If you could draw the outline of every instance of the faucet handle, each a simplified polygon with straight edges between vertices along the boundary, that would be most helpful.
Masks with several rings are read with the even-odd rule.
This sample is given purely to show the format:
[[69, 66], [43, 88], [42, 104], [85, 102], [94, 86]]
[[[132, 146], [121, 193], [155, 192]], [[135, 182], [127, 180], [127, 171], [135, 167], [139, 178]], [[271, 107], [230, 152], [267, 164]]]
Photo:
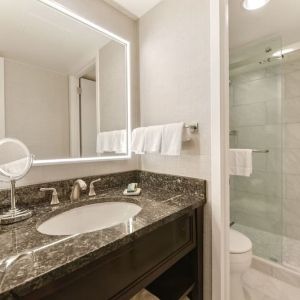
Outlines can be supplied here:
[[52, 198], [50, 203], [51, 205], [55, 205], [59, 204], [59, 201], [57, 191], [55, 188], [40, 188], [40, 191], [52, 191]]
[[89, 196], [96, 196], [96, 193], [94, 187], [94, 183], [98, 182], [102, 180], [101, 178], [94, 180], [90, 182], [89, 189]]

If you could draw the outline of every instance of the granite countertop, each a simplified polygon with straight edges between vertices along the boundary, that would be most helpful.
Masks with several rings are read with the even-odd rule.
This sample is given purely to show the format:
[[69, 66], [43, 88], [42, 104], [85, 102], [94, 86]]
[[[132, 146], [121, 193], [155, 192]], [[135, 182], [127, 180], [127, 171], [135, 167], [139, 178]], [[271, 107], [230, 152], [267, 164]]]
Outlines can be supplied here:
[[[0, 260], [2, 260], [2, 267], [5, 259], [30, 251], [34, 255], [28, 255], [15, 262], [4, 276], [0, 269], [0, 299], [10, 299], [13, 292], [21, 295], [41, 287], [109, 253], [153, 230], [204, 204], [204, 197], [161, 189], [155, 190], [145, 187], [140, 196], [122, 196], [123, 188], [114, 188], [103, 191], [94, 197], [83, 197], [77, 202], [64, 201], [56, 207], [41, 205], [34, 208], [32, 218], [22, 222], [11, 225], [1, 226], [0, 235]], [[124, 223], [108, 228], [88, 233], [65, 236], [52, 236], [41, 234], [36, 229], [37, 225], [51, 216], [74, 207], [105, 201], [122, 201], [135, 203], [142, 207], [141, 212], [131, 222]]]

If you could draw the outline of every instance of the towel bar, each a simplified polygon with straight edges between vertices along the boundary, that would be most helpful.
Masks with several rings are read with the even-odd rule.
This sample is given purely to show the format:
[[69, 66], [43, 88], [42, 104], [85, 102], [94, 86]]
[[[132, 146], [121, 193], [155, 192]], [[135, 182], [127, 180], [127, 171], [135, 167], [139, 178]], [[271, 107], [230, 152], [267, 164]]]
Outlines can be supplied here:
[[269, 150], [267, 149], [262, 150], [264, 149], [255, 149], [254, 148], [253, 153], [269, 153]]
[[197, 123], [187, 124], [187, 122], [184, 126], [184, 128], [189, 128], [192, 134], [193, 133], [198, 132], [199, 126], [199, 124]]

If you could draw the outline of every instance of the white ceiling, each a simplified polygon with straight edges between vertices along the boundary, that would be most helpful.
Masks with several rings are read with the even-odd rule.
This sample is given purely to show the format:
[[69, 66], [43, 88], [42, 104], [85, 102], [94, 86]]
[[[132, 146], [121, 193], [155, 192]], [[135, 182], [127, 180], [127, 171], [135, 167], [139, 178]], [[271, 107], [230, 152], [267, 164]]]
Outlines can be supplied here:
[[281, 36], [284, 46], [295, 42], [300, 41], [300, 0], [272, 0], [263, 8], [253, 11], [247, 11], [241, 7], [242, 0], [229, 0], [229, 13], [230, 35], [230, 48], [234, 48], [242, 46], [250, 42], [269, 36]]
[[100, 33], [74, 20], [35, 0], [0, 0], [0, 55], [12, 59], [50, 69], [63, 74], [73, 74], [79, 70], [94, 59], [98, 50], [110, 41]]
[[[139, 18], [149, 11], [163, 0], [107, 0], [105, 1], [111, 4], [115, 7], [118, 8], [118, 6], [122, 8], [137, 18]], [[117, 6], [115, 5], [113, 4], [117, 4]]]

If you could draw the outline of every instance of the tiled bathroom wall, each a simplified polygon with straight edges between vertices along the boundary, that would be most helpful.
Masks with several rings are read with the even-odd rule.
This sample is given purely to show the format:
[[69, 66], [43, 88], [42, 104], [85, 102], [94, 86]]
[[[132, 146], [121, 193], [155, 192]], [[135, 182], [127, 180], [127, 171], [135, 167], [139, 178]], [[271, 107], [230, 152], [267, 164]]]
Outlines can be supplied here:
[[[300, 58], [298, 53], [285, 59], [283, 68], [284, 90], [283, 113], [283, 130], [284, 134], [283, 147], [283, 164], [284, 184], [285, 188], [283, 202], [283, 233], [286, 237], [298, 240], [300, 241]], [[300, 242], [297, 250], [300, 251]]]

